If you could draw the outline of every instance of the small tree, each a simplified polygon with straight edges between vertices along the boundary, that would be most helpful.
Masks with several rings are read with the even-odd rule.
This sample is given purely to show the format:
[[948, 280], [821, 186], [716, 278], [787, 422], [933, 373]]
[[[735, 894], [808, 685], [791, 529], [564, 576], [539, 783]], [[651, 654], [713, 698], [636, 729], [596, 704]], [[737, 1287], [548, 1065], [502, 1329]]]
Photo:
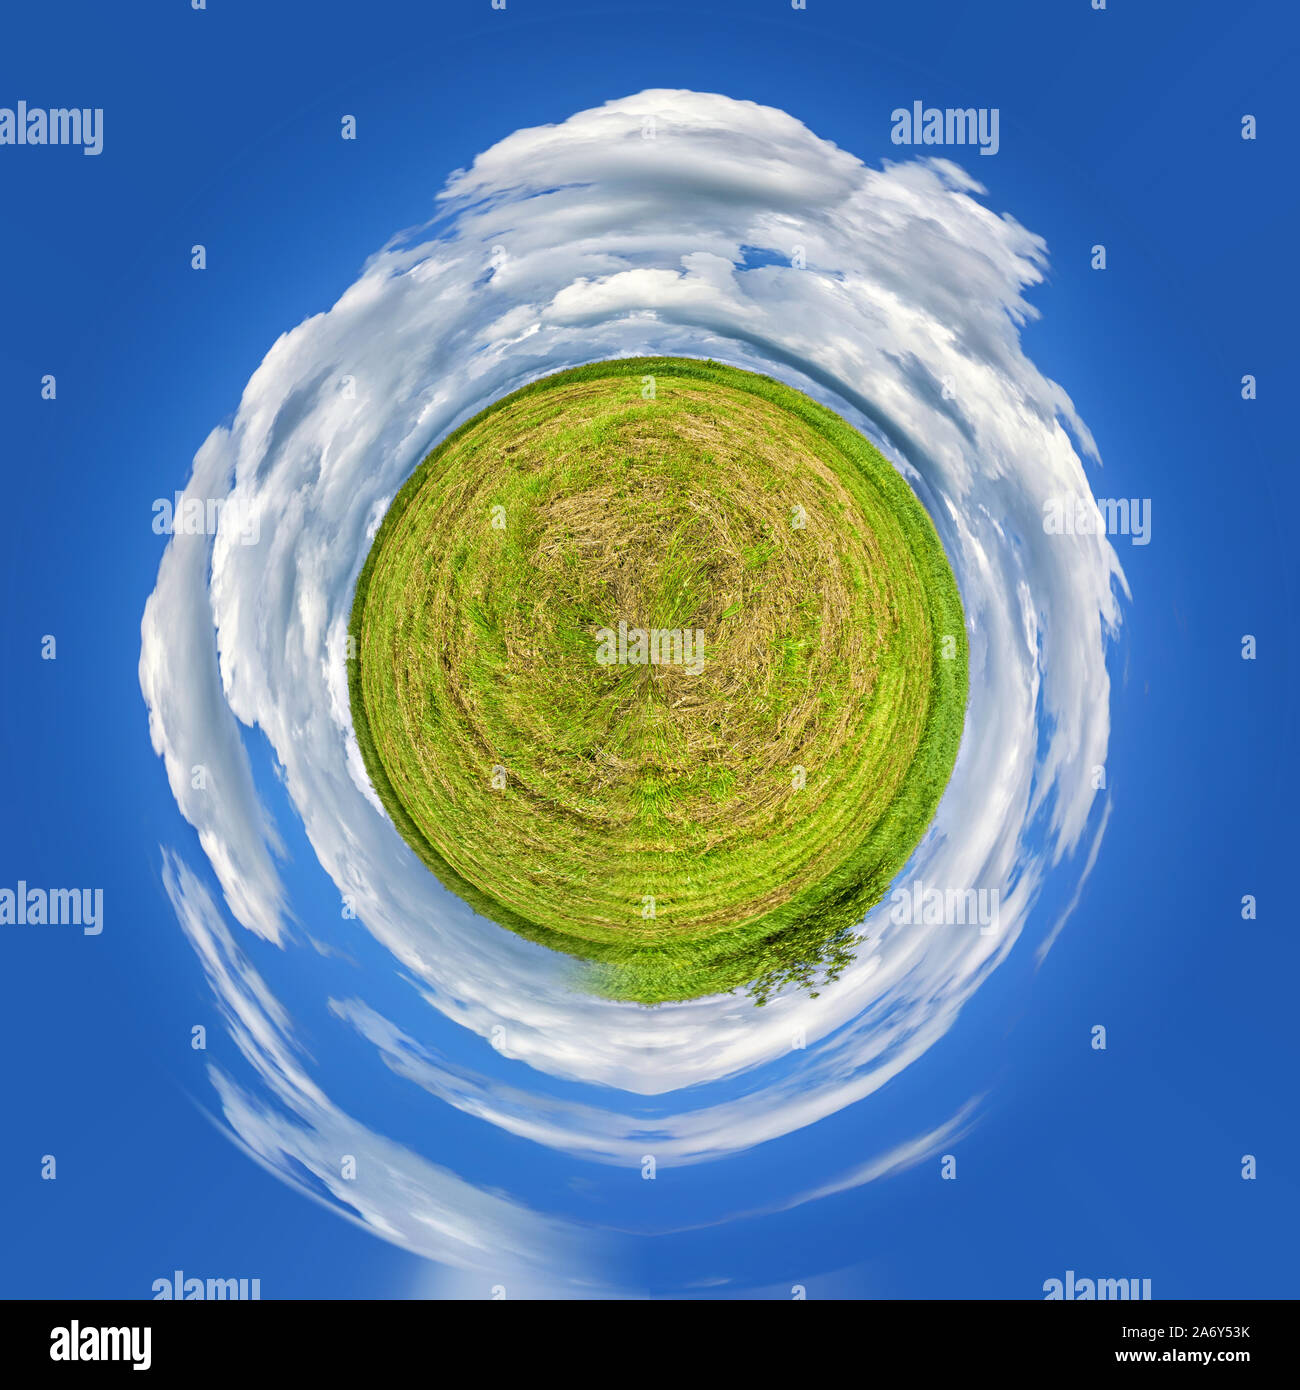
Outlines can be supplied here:
[[866, 939], [852, 925], [827, 933], [812, 927], [779, 938], [770, 945], [769, 964], [746, 986], [746, 993], [760, 1008], [775, 994], [792, 985], [809, 991], [811, 998], [819, 997], [820, 987], [835, 982], [852, 961], [856, 947]]

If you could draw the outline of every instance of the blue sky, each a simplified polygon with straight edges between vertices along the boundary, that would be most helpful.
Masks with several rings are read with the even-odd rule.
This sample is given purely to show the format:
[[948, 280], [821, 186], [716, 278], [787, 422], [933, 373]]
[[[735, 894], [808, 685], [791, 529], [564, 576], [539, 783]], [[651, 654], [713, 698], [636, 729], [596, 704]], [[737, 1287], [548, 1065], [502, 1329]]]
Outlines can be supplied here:
[[[1063, 1271], [1151, 1277], [1157, 1298], [1296, 1295], [1285, 1235], [1298, 1213], [1289, 992], [1296, 975], [1288, 870], [1293, 817], [1295, 568], [1288, 524], [1298, 502], [1282, 405], [1294, 375], [1294, 187], [1287, 92], [1298, 30], [1268, 5], [1182, 5], [1178, 24], [1122, 6], [935, 5], [867, 16], [854, 4], [525, 6], [498, 12], [472, 7], [312, 5], [308, 14], [178, 6], [125, 19], [87, 5], [14, 15], [0, 71], [0, 102], [104, 107], [104, 153], [2, 148], [5, 334], [0, 342], [10, 510], [1, 623], [9, 665], [2, 883], [102, 884], [108, 925], [98, 938], [3, 927], [11, 1142], [4, 1147], [8, 1296], [143, 1296], [170, 1271], [261, 1277], [264, 1297], [486, 1296], [491, 1279], [447, 1272], [341, 1219], [254, 1164], [207, 1116], [213, 1095], [188, 1041], [192, 1023], [222, 1024], [163, 888], [160, 845], [204, 864], [152, 751], [138, 677], [141, 614], [163, 554], [149, 507], [185, 482], [193, 456], [279, 335], [331, 305], [393, 233], [426, 220], [446, 176], [507, 135], [650, 87], [689, 88], [777, 106], [870, 166], [891, 158], [889, 111], [913, 102], [1001, 109], [1000, 152], [944, 151], [989, 189], [982, 201], [1045, 238], [1051, 264], [1022, 343], [1038, 369], [1067, 388], [1106, 465], [1088, 472], [1099, 494], [1153, 499], [1153, 544], [1120, 549], [1132, 593], [1112, 663], [1109, 828], [1076, 910], [1040, 969], [1032, 948], [1071, 895], [1079, 874], [1051, 878], [1030, 928], [937, 1044], [868, 1100], [724, 1160], [664, 1172], [653, 1186], [425, 1103], [378, 1064], [363, 1072], [306, 1000], [333, 963], [294, 957], [310, 1054], [347, 1100], [366, 1098], [394, 1140], [417, 1146], [431, 1125], [448, 1168], [546, 1213], [621, 1228], [613, 1263], [624, 1291], [830, 1296], [1031, 1298]], [[955, 1146], [960, 1177], [940, 1182], [937, 1159], [783, 1212], [717, 1223], [719, 1213], [760, 1207], [949, 1118], [976, 1094], [984, 1099]], [[334, 913], [334, 897], [255, 733], [254, 772], [289, 851], [284, 872], [298, 912]], [[414, 1028], [419, 1001], [384, 973], [384, 952], [360, 936], [354, 945], [368, 1003]], [[476, 1037], [459, 1060], [487, 1071], [493, 1058]], [[339, 113], [358, 115], [356, 144], [338, 140]], [[1258, 636], [1259, 660], [1239, 660], [1242, 633]], [[189, 270], [192, 243], [208, 246], [208, 271]], [[1259, 920], [1240, 920], [1241, 894], [1258, 896]], [[1259, 140], [1239, 139], [1245, 112], [1258, 117]], [[1245, 372], [1258, 375], [1259, 400], [1240, 399]], [[40, 1181], [41, 1155], [57, 1156], [57, 1180]], [[39, 399], [43, 373], [57, 375], [57, 400]], [[1109, 250], [1104, 274], [1088, 266], [1095, 242]], [[39, 660], [45, 633], [57, 635], [57, 661]], [[1108, 1028], [1106, 1053], [1088, 1046], [1095, 1023]], [[1259, 1178], [1241, 1181], [1245, 1153], [1258, 1156]]]

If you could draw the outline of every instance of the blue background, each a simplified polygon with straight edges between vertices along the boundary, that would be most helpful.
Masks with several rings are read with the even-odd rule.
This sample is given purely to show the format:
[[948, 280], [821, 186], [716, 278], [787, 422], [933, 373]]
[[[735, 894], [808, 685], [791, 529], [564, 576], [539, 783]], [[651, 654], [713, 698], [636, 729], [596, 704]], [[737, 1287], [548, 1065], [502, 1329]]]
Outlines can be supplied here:
[[[1071, 393], [1106, 462], [1099, 493], [1153, 498], [1153, 544], [1120, 550], [1134, 592], [1116, 662], [1107, 837], [1078, 909], [1040, 972], [1024, 944], [975, 998], [947, 1039], [873, 1100], [739, 1158], [657, 1183], [653, 1225], [687, 1224], [832, 1150], [850, 1167], [881, 1116], [936, 1124], [969, 1093], [972, 1056], [987, 1096], [978, 1125], [958, 1146], [960, 1180], [939, 1182], [936, 1162], [781, 1215], [641, 1243], [624, 1272], [628, 1287], [656, 1294], [714, 1267], [738, 1288], [785, 1298], [797, 1280], [814, 1296], [1032, 1298], [1063, 1273], [1150, 1276], [1157, 1297], [1300, 1295], [1291, 1242], [1299, 1217], [1294, 1036], [1296, 469], [1288, 399], [1296, 384], [1294, 22], [1279, 5], [1194, 0], [1163, 7], [1075, 0], [861, 6], [848, 0], [715, 4], [402, 3], [274, 5], [175, 0], [128, 9], [82, 3], [11, 11], [0, 61], [0, 105], [104, 107], [105, 152], [0, 147], [0, 395], [7, 504], [0, 569], [5, 702], [0, 882], [103, 884], [109, 925], [102, 936], [0, 927], [5, 1132], [3, 1295], [144, 1297], [171, 1270], [260, 1276], [264, 1297], [403, 1297], [441, 1291], [431, 1267], [304, 1199], [240, 1154], [194, 1101], [208, 1095], [188, 1029], [219, 1020], [159, 882], [160, 842], [202, 863], [152, 754], [137, 676], [140, 615], [161, 555], [150, 503], [184, 485], [194, 453], [279, 334], [332, 302], [393, 232], [425, 220], [445, 175], [506, 134], [648, 87], [692, 87], [779, 106], [870, 163], [891, 157], [889, 111], [913, 103], [1001, 108], [1001, 153], [944, 149], [989, 186], [988, 203], [1047, 238], [1052, 273], [1030, 297], [1044, 315], [1024, 333], [1028, 355]], [[457, 1171], [556, 1209], [578, 1164], [515, 1139], [475, 1154], [476, 1126], [447, 1113]], [[295, 891], [333, 902], [281, 803]], [[359, 118], [357, 142], [338, 139], [342, 112]], [[208, 246], [206, 274], [188, 267], [193, 243]], [[1107, 244], [1109, 269], [1089, 269], [1092, 243]], [[1239, 659], [1241, 634], [1258, 637], [1259, 660]], [[1258, 895], [1258, 921], [1240, 919], [1242, 894]], [[44, 1153], [58, 1156], [58, 1180], [39, 1180]], [[1245, 372], [1259, 377], [1259, 400], [1240, 399]], [[1259, 140], [1239, 138], [1245, 112], [1258, 117]], [[1089, 1048], [1094, 1023], [1108, 1027], [1108, 1051]], [[1259, 1179], [1241, 1180], [1244, 1153], [1258, 1156]], [[57, 635], [57, 661], [39, 659], [45, 633]], [[45, 372], [58, 379], [57, 401], [39, 399]]]

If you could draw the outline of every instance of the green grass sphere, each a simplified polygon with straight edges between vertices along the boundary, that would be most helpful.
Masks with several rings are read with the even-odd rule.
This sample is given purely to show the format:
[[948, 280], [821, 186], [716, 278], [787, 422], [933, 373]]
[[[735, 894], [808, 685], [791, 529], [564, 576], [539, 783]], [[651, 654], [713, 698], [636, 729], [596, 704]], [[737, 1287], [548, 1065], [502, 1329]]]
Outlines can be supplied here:
[[596, 963], [593, 989], [650, 1004], [749, 986], [760, 998], [789, 979], [808, 983], [843, 966], [854, 928], [900, 870], [930, 823], [957, 756], [967, 696], [967, 645], [959, 592], [931, 521], [899, 473], [835, 413], [778, 381], [712, 362], [647, 357], [600, 362], [544, 378], [493, 404], [440, 444], [411, 475], [386, 513], [358, 581], [352, 616], [351, 707], [359, 746], [375, 789], [403, 837], [441, 881], [486, 917], [535, 941]]

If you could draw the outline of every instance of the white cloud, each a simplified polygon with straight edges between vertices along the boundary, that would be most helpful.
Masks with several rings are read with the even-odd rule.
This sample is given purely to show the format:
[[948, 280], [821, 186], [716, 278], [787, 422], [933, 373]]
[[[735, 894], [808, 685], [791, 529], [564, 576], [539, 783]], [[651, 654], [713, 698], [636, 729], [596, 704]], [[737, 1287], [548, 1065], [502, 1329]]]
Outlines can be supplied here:
[[[412, 233], [376, 254], [336, 304], [280, 337], [249, 382], [231, 426], [214, 431], [196, 460], [195, 488], [231, 487], [262, 519], [259, 545], [220, 534], [209, 552], [200, 539], [171, 541], [144, 619], [141, 673], [155, 747], [237, 921], [282, 943], [291, 911], [274, 862], [280, 848], [256, 795], [238, 725], [264, 732], [318, 861], [432, 1007], [430, 1033], [452, 1021], [485, 1037], [502, 1027], [515, 1063], [511, 1088], [411, 1061], [413, 1079], [501, 1128], [605, 1162], [630, 1153], [629, 1121], [607, 1089], [566, 1108], [537, 1095], [546, 1076], [663, 1097], [770, 1063], [763, 1084], [722, 1105], [692, 1091], [654, 1129], [682, 1161], [702, 1161], [787, 1133], [872, 1093], [942, 1037], [973, 992], [1012, 948], [1051, 868], [1074, 853], [1096, 816], [1092, 766], [1104, 763], [1109, 736], [1107, 642], [1119, 625], [1123, 574], [1106, 538], [1045, 536], [1040, 522], [1045, 497], [1090, 491], [1081, 458], [1097, 451], [1067, 395], [1024, 356], [1018, 330], [1036, 312], [1024, 295], [1044, 278], [1042, 239], [978, 201], [984, 190], [952, 163], [932, 159], [871, 169], [781, 112], [715, 95], [653, 90], [502, 141], [452, 178], [440, 199], [438, 233]], [[571, 963], [487, 924], [442, 890], [398, 837], [367, 787], [348, 720], [341, 634], [376, 517], [424, 452], [494, 398], [542, 374], [593, 359], [642, 353], [708, 356], [780, 377], [833, 406], [887, 449], [930, 507], [964, 591], [971, 638], [971, 694], [966, 737], [950, 788], [907, 878], [1001, 891], [1000, 932], [895, 926], [878, 910], [857, 963], [818, 999], [784, 998], [759, 1011], [735, 996], [645, 1010], [583, 995]], [[375, 1014], [348, 1015], [392, 1059], [396, 1038]], [[210, 790], [188, 791], [193, 761], [212, 766]], [[794, 1029], [806, 1031], [808, 1048], [791, 1050]], [[747, 266], [748, 247], [775, 263]], [[264, 1132], [246, 1105], [238, 1122]]]
[[[181, 859], [165, 850], [163, 860], [164, 885], [184, 931], [201, 960], [205, 974], [239, 1049], [264, 1082], [270, 1105], [252, 1095], [214, 1063], [207, 1068], [225, 1118], [249, 1154], [268, 1169], [371, 1230], [410, 1251], [458, 1268], [490, 1271], [501, 1278], [563, 1279], [577, 1289], [587, 1284], [607, 1256], [600, 1232], [544, 1217], [498, 1194], [486, 1192], [448, 1170], [377, 1134], [334, 1105], [307, 1076], [290, 1020], [225, 924], [207, 889]], [[352, 1158], [354, 1176], [343, 1176], [343, 1156]], [[304, 1169], [316, 1186], [303, 1182]]]

